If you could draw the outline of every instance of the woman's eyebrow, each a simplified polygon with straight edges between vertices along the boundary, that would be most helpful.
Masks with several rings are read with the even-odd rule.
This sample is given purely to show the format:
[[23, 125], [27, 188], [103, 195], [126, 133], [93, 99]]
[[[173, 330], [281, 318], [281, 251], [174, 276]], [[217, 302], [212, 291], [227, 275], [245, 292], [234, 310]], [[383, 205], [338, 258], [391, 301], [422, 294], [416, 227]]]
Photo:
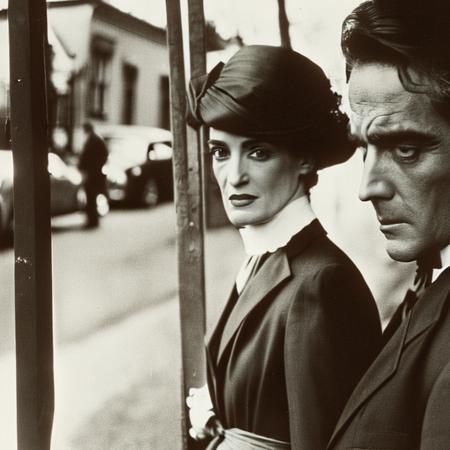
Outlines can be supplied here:
[[207, 144], [210, 145], [216, 145], [227, 146], [226, 142], [218, 140], [212, 139], [211, 139], [207, 141]]

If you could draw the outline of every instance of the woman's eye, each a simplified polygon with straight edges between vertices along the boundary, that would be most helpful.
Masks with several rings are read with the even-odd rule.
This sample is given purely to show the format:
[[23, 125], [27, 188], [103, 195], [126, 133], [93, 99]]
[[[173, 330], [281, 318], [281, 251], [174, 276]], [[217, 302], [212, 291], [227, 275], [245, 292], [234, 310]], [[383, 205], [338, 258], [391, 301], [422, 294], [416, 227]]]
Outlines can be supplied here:
[[221, 160], [226, 159], [229, 155], [229, 153], [227, 149], [220, 147], [211, 147], [210, 150], [210, 152], [215, 160]]
[[415, 147], [399, 147], [394, 150], [395, 157], [402, 162], [412, 162], [416, 161], [419, 155], [419, 149]]
[[270, 151], [267, 150], [263, 148], [255, 148], [254, 150], [253, 148], [249, 155], [252, 158], [259, 161], [264, 161], [270, 158]]

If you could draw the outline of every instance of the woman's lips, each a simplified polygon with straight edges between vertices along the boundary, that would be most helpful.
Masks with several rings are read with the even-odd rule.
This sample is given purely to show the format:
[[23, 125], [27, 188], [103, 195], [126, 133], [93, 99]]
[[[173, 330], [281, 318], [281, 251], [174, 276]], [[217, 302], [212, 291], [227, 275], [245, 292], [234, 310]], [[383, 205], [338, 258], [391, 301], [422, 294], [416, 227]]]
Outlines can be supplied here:
[[236, 207], [244, 207], [249, 205], [253, 203], [257, 198], [256, 196], [249, 194], [234, 194], [230, 196], [229, 195], [229, 200], [232, 205]]

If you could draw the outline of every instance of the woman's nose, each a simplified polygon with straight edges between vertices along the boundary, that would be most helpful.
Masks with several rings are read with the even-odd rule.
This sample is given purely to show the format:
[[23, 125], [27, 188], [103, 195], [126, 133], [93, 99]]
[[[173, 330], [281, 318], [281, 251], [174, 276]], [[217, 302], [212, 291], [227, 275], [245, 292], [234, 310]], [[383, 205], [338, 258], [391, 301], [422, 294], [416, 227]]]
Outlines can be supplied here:
[[229, 162], [228, 169], [228, 182], [233, 186], [238, 186], [244, 184], [248, 182], [248, 174], [246, 170], [245, 164], [240, 157], [232, 157]]
[[360, 201], [372, 201], [378, 199], [390, 199], [393, 195], [393, 188], [392, 184], [389, 180], [390, 174], [390, 169], [389, 164], [382, 164], [382, 155], [374, 149], [368, 149], [365, 156], [363, 173], [360, 185], [359, 194]]

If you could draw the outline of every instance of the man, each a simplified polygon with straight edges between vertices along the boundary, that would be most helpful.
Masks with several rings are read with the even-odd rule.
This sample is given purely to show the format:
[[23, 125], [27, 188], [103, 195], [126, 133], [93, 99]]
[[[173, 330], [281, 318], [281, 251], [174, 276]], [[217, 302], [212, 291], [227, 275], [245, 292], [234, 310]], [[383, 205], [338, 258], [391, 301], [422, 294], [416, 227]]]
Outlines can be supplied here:
[[417, 261], [418, 269], [415, 287], [411, 289], [388, 326], [386, 344], [356, 388], [347, 404], [329, 443], [328, 449], [368, 449], [441, 450], [450, 449], [450, 140], [450, 84], [449, 29], [450, 11], [448, 0], [420, 2], [393, 0], [371, 0], [357, 7], [344, 23], [342, 43], [349, 70], [349, 98], [352, 111], [352, 133], [363, 147], [364, 171], [360, 192], [360, 200], [372, 202], [386, 242], [387, 253], [394, 259], [402, 262]]
[[83, 173], [86, 195], [86, 211], [87, 219], [86, 228], [96, 228], [99, 224], [99, 216], [97, 206], [97, 196], [105, 192], [105, 176], [102, 172], [102, 169], [107, 160], [108, 154], [106, 146], [102, 138], [95, 133], [92, 124], [88, 122], [83, 124], [83, 130], [86, 134], [86, 138], [80, 158], [79, 163], [79, 170]]

